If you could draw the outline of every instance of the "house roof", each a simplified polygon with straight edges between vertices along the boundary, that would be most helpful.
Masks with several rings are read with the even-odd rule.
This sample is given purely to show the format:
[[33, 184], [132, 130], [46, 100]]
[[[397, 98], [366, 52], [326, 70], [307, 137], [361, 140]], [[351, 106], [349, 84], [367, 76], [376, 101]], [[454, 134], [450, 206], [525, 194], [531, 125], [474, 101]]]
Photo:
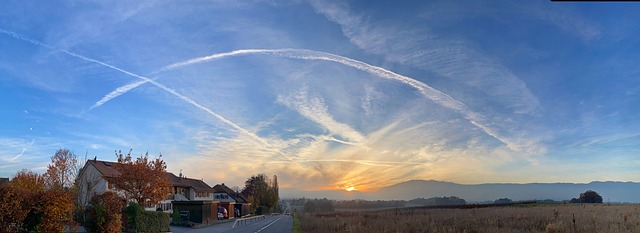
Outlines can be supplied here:
[[193, 188], [198, 192], [214, 192], [214, 189], [207, 185], [204, 181], [190, 178], [182, 177], [175, 176], [173, 173], [167, 172], [167, 177], [168, 175], [171, 185], [177, 187], [188, 187]]
[[0, 178], [0, 185], [7, 183], [11, 182], [10, 181], [9, 178]]
[[86, 163], [85, 167], [88, 165], [92, 165], [105, 177], [114, 177], [119, 175], [119, 173], [113, 166], [116, 162], [105, 161], [97, 160], [88, 160]]
[[[194, 179], [190, 178], [182, 177], [175, 176], [173, 173], [167, 172], [167, 175], [172, 186], [179, 187], [183, 187], [194, 188], [198, 192], [215, 192], [211, 187], [201, 180]], [[105, 161], [97, 160], [88, 160], [86, 165], [92, 165], [100, 172], [102, 176], [107, 177], [114, 177], [120, 174], [113, 165], [118, 163], [116, 162]]]
[[248, 203], [248, 198], [244, 195], [238, 192], [236, 192], [234, 191], [223, 183], [222, 184], [218, 184], [213, 187], [216, 193], [226, 193], [237, 201], [237, 203]]

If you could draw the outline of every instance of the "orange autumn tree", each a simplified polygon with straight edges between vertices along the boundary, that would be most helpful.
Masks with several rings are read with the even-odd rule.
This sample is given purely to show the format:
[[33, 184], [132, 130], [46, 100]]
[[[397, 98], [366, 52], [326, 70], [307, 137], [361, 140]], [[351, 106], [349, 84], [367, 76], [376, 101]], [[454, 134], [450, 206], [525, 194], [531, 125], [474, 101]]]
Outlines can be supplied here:
[[69, 192], [59, 189], [47, 188], [45, 184], [47, 183], [45, 176], [34, 173], [28, 170], [20, 170], [9, 183], [5, 184], [0, 187], [0, 216], [0, 232], [63, 232], [66, 226], [71, 226], [71, 214], [73, 209], [72, 196]]
[[117, 189], [123, 192], [127, 200], [134, 200], [143, 207], [148, 203], [157, 203], [163, 200], [167, 196], [167, 191], [171, 186], [166, 173], [166, 163], [161, 159], [162, 155], [153, 160], [148, 158], [148, 152], [142, 156], [134, 160], [131, 156], [131, 150], [124, 156], [121, 151], [116, 151], [117, 161], [114, 168], [119, 172], [119, 175], [108, 179]]
[[47, 186], [52, 189], [57, 189], [62, 190], [66, 188], [70, 190], [73, 186], [77, 175], [77, 166], [78, 162], [77, 157], [73, 152], [68, 149], [59, 149], [51, 158], [51, 164], [48, 165], [46, 173], [44, 175], [47, 182]]

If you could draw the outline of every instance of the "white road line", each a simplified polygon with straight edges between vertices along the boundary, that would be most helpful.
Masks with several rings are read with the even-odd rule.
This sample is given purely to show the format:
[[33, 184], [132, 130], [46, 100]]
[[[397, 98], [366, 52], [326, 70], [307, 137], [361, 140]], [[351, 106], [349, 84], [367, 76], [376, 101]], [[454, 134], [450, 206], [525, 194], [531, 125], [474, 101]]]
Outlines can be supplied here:
[[280, 217], [267, 225], [255, 232], [253, 233], [258, 233], [267, 228], [282, 218], [285, 215], [281, 215]]

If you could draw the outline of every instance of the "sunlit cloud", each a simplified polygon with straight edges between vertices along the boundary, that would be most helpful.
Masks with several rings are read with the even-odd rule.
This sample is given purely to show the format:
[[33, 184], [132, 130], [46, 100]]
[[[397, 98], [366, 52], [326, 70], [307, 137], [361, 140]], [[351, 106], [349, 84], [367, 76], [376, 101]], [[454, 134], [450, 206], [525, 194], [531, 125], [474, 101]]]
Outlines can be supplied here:
[[10, 1], [0, 13], [4, 23], [0, 32], [0, 45], [7, 50], [0, 54], [0, 95], [4, 101], [0, 137], [0, 176], [10, 176], [23, 167], [43, 171], [56, 149], [67, 147], [83, 157], [114, 160], [114, 150], [133, 148], [137, 156], [148, 149], [151, 156], [163, 155], [169, 171], [204, 180], [211, 185], [223, 183], [240, 187], [249, 176], [260, 173], [278, 176], [283, 190], [337, 190], [354, 195], [410, 180], [440, 180], [471, 184], [493, 182], [588, 182], [594, 180], [637, 180], [638, 122], [637, 98], [640, 92], [636, 81], [638, 55], [632, 52], [636, 18], [635, 9], [599, 6], [598, 12], [617, 12], [604, 18], [596, 17], [591, 5], [540, 2], [436, 1], [395, 4], [380, 2], [308, 1], [267, 1], [161, 2], [144, 0], [139, 2], [42, 3], [36, 6]]

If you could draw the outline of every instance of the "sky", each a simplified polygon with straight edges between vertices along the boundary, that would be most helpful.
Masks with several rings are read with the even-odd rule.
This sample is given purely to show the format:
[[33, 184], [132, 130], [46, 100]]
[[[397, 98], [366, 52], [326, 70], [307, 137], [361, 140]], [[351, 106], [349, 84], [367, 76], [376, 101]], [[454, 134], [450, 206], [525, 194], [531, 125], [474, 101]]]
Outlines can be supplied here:
[[622, 181], [640, 182], [640, 25], [639, 3], [559, 3], [547, 1], [294, 1], [28, 1], [8, 0], [0, 10], [0, 177], [11, 177], [24, 167], [42, 174], [52, 155], [60, 148], [72, 149], [78, 157], [114, 161], [116, 150], [130, 150], [135, 157], [147, 152], [153, 158], [162, 155], [170, 172], [204, 180], [211, 186], [221, 183], [242, 187], [247, 177], [261, 173], [278, 176], [282, 191], [344, 190], [375, 191], [383, 187], [410, 180], [438, 180], [465, 184], [496, 183]]

